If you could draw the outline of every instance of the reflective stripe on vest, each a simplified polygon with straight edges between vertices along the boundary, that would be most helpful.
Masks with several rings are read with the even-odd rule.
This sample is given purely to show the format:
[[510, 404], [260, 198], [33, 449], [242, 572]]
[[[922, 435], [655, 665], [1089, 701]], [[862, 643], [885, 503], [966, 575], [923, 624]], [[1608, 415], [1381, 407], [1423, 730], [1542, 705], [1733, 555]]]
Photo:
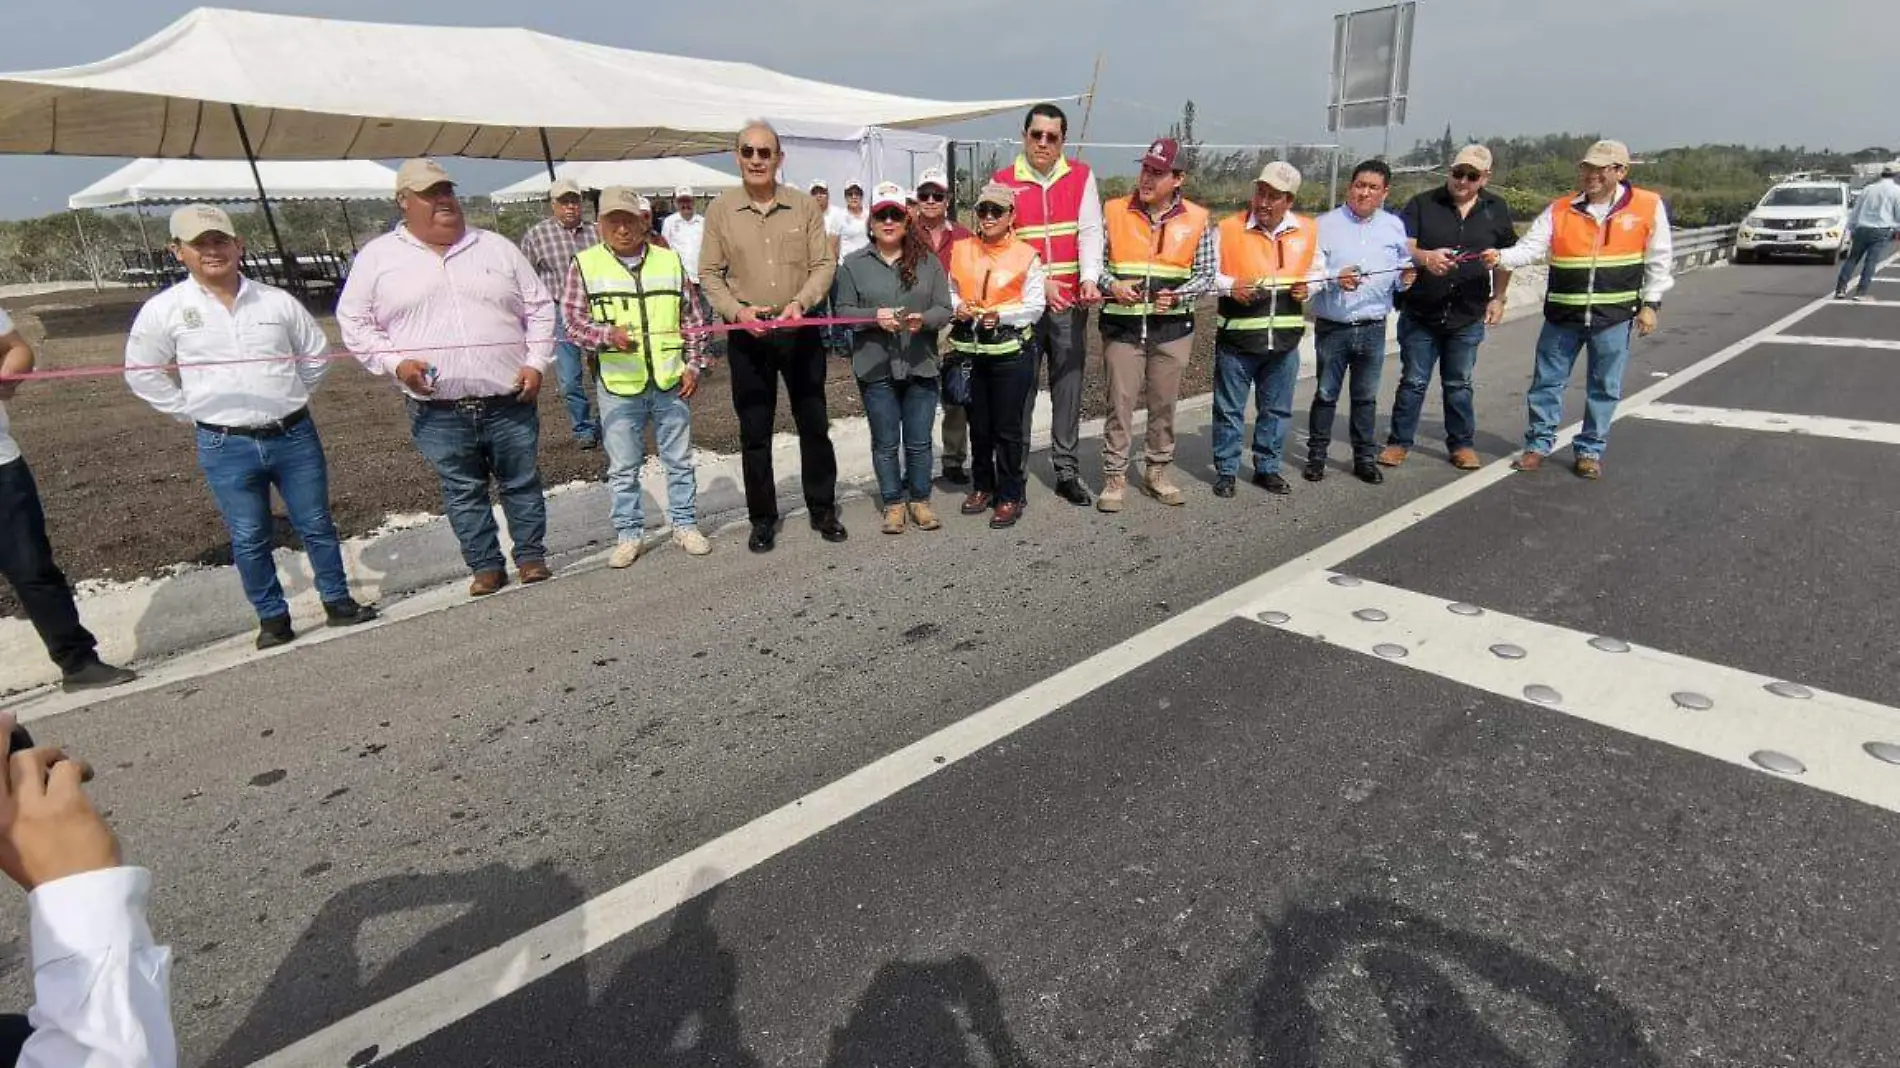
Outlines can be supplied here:
[[1218, 332], [1251, 335], [1245, 339], [1234, 339], [1245, 347], [1277, 352], [1299, 341], [1305, 331], [1304, 304], [1292, 296], [1293, 287], [1307, 280], [1317, 256], [1320, 238], [1315, 220], [1288, 212], [1285, 230], [1274, 236], [1249, 225], [1251, 213], [1243, 210], [1220, 223], [1220, 274], [1265, 290], [1246, 304], [1224, 295], [1219, 302], [1217, 324]]
[[[1141, 283], [1148, 297], [1157, 289], [1190, 280], [1195, 255], [1210, 219], [1207, 210], [1183, 199], [1178, 209], [1156, 226], [1145, 211], [1134, 205], [1133, 198], [1124, 196], [1104, 205], [1108, 273], [1120, 280]], [[1157, 313], [1152, 303], [1124, 304], [1109, 302], [1102, 305], [1102, 315], [1133, 317], [1161, 314], [1172, 315], [1192, 314], [1191, 306], [1181, 305], [1166, 313]]]
[[619, 327], [640, 341], [630, 350], [601, 349], [596, 356], [601, 387], [616, 395], [631, 396], [644, 392], [651, 381], [664, 391], [674, 389], [684, 375], [684, 338], [680, 333], [684, 270], [677, 253], [649, 245], [636, 277], [604, 242], [585, 249], [575, 257], [589, 301], [590, 317], [598, 324]]
[[1084, 162], [1059, 159], [1046, 183], [1036, 173], [1023, 156], [1019, 155], [1012, 165], [997, 170], [991, 180], [1011, 186], [1016, 192], [1015, 219], [1017, 236], [1032, 245], [1042, 259], [1046, 275], [1051, 280], [1072, 284], [1079, 278], [1079, 215], [1091, 171]]
[[1551, 205], [1552, 232], [1546, 316], [1553, 321], [1611, 325], [1633, 318], [1639, 306], [1648, 243], [1653, 231], [1660, 198], [1650, 191], [1629, 187], [1625, 200], [1615, 205], [1601, 224], [1571, 197], [1560, 198]]
[[[1026, 281], [1038, 258], [1034, 246], [1013, 237], [998, 247], [985, 243], [979, 236], [959, 241], [952, 247], [949, 274], [960, 300], [983, 309], [1004, 313], [1022, 309]], [[959, 320], [952, 323], [949, 339], [955, 352], [989, 356], [1012, 355], [1020, 350], [1029, 328], [982, 328], [969, 321]]]

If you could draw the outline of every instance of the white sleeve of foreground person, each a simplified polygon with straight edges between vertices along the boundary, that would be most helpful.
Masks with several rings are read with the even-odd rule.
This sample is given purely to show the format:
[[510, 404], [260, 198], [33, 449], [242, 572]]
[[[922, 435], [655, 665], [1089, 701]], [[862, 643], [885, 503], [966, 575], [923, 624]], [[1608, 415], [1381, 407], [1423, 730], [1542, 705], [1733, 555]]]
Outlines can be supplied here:
[[177, 1068], [177, 1048], [169, 1006], [170, 950], [154, 944], [145, 914], [152, 881], [149, 871], [134, 867], [114, 867], [61, 878], [38, 886], [29, 896], [35, 1001], [27, 1016], [34, 1032], [21, 1049], [18, 1068]]

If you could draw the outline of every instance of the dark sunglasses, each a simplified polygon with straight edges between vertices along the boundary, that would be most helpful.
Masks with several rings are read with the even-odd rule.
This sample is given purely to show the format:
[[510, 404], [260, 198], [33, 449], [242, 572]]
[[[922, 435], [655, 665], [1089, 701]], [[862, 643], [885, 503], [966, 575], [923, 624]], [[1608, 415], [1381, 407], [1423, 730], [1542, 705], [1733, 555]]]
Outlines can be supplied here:
[[1051, 144], [1060, 142], [1064, 137], [1061, 133], [1046, 131], [1028, 131], [1025, 135], [1027, 139], [1044, 144]]
[[901, 209], [893, 208], [886, 208], [873, 213], [872, 220], [879, 223], [892, 223], [905, 221], [908, 217], [907, 213]]
[[749, 145], [740, 146], [739, 153], [742, 158], [749, 159], [761, 158], [766, 159], [772, 158], [776, 153], [775, 148]]
[[1483, 176], [1480, 171], [1474, 169], [1473, 168], [1455, 168], [1450, 172], [1450, 176], [1456, 180], [1467, 181], [1476, 181]]
[[947, 194], [940, 191], [934, 192], [919, 192], [916, 199], [922, 202], [942, 202], [947, 200]]
[[982, 204], [975, 207], [975, 213], [979, 218], [990, 219], [1003, 217], [1008, 212], [1007, 208], [991, 204]]

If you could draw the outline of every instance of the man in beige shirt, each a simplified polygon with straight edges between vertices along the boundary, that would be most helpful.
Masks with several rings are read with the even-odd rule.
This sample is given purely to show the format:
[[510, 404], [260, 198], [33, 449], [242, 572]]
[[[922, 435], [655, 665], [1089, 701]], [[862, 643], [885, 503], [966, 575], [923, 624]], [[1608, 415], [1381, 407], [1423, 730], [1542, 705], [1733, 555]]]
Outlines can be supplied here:
[[793, 325], [827, 298], [837, 263], [819, 208], [809, 196], [776, 181], [784, 157], [776, 130], [756, 121], [740, 132], [735, 150], [743, 187], [720, 194], [708, 208], [700, 261], [701, 290], [721, 319], [748, 327], [729, 334], [728, 355], [734, 407], [739, 420], [746, 499], [752, 530], [747, 547], [760, 554], [774, 549], [779, 518], [771, 451], [779, 378], [783, 376], [800, 442], [803, 489], [813, 527], [829, 543], [848, 538], [836, 505], [836, 457], [829, 437], [825, 387], [827, 360], [819, 328]]

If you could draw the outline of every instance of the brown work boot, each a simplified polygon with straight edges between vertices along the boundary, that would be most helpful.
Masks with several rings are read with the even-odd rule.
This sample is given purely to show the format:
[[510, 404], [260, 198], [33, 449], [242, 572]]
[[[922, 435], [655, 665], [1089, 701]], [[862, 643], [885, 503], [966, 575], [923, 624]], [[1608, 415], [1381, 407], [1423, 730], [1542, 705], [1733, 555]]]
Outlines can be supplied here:
[[1521, 472], [1532, 473], [1540, 470], [1545, 457], [1543, 453], [1527, 449], [1511, 462], [1512, 469]]
[[1123, 507], [1127, 484], [1126, 474], [1110, 474], [1105, 476], [1103, 488], [1096, 502], [1097, 510], [1104, 513], [1119, 513]]
[[505, 571], [497, 570], [478, 571], [473, 575], [469, 588], [469, 594], [474, 597], [486, 596], [499, 591], [507, 585], [508, 579]]
[[906, 510], [904, 504], [894, 504], [884, 506], [882, 532], [891, 535], [899, 535], [904, 533], [906, 528]]
[[1386, 446], [1377, 456], [1376, 461], [1379, 466], [1393, 468], [1400, 466], [1408, 456], [1409, 448], [1395, 444]]
[[1452, 465], [1459, 470], [1467, 471], [1478, 470], [1482, 465], [1481, 460], [1475, 450], [1469, 447], [1462, 447], [1452, 451], [1449, 458]]
[[518, 578], [524, 584], [533, 584], [549, 580], [552, 576], [551, 570], [544, 561], [536, 560], [522, 563], [518, 565]]
[[1143, 492], [1170, 507], [1183, 505], [1185, 501], [1181, 490], [1172, 483], [1169, 472], [1171, 465], [1150, 463], [1145, 466], [1142, 487]]
[[927, 502], [919, 501], [912, 501], [908, 506], [909, 519], [914, 526], [921, 530], [930, 531], [940, 529], [941, 523]]
[[1578, 455], [1575, 460], [1573, 467], [1574, 473], [1581, 478], [1592, 480], [1600, 479], [1602, 472], [1601, 462], [1597, 457], [1589, 455]]

